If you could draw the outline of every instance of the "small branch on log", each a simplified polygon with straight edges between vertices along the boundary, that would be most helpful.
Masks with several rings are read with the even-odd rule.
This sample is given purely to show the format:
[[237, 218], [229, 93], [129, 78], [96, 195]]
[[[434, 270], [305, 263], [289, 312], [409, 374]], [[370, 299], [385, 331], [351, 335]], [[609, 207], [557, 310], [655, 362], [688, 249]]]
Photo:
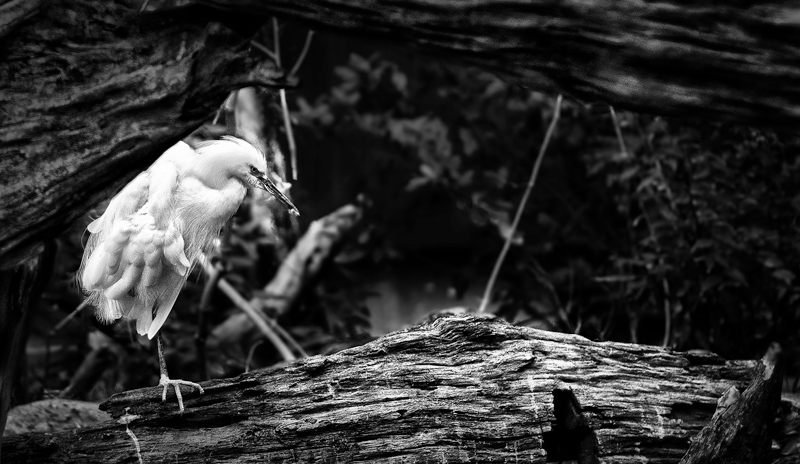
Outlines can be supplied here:
[[[582, 337], [513, 326], [499, 319], [453, 316], [407, 330], [393, 333], [368, 344], [326, 356], [314, 356], [283, 367], [204, 383], [205, 395], [189, 397], [183, 417], [170, 405], [161, 403], [160, 388], [154, 387], [117, 394], [100, 406], [114, 417], [135, 416], [129, 426], [139, 439], [143, 461], [174, 460], [185, 462], [305, 461], [342, 462], [393, 460], [499, 462], [516, 460], [537, 463], [579, 459], [583, 462], [644, 462], [663, 464], [676, 462], [689, 450], [690, 440], [711, 420], [716, 402], [731, 387], [742, 389], [761, 371], [753, 361], [725, 361], [717, 356], [675, 352], [658, 347], [592, 342]], [[123, 426], [113, 421], [101, 425], [52, 434], [26, 434], [7, 439], [4, 450], [7, 462], [135, 461], [135, 451]]]
[[777, 345], [773, 345], [757, 365], [752, 382], [742, 394], [732, 386], [718, 402], [717, 409], [711, 421], [692, 441], [692, 445], [680, 462], [682, 464], [759, 464], [768, 462], [770, 446], [772, 441], [770, 431], [780, 401], [782, 376], [778, 364], [780, 349]]

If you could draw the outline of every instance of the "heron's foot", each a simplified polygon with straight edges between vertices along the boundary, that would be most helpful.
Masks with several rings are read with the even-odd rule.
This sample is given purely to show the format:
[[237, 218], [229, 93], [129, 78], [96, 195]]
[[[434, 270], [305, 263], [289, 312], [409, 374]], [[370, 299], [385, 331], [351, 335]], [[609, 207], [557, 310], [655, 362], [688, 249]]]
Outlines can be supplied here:
[[171, 384], [174, 387], [179, 407], [180, 414], [182, 415], [184, 411], [184, 407], [182, 395], [180, 387], [182, 385], [198, 389], [201, 396], [204, 392], [203, 388], [199, 384], [188, 381], [176, 379], [171, 379], [162, 373], [159, 383], [159, 385], [163, 387], [162, 398], [162, 402], [166, 402], [166, 397], [168, 388]]

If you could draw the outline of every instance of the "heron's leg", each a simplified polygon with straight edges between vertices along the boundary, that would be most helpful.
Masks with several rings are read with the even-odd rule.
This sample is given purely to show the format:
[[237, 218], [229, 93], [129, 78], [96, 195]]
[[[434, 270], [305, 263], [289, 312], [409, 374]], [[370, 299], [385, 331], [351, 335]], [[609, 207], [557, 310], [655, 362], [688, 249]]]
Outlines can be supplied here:
[[167, 390], [171, 384], [175, 390], [179, 406], [179, 413], [183, 415], [184, 409], [182, 394], [180, 390], [180, 386], [183, 385], [199, 389], [201, 396], [204, 392], [203, 388], [198, 384], [193, 382], [175, 379], [170, 379], [168, 375], [165, 359], [163, 352], [163, 340], [160, 332], [156, 336], [157, 340], [158, 356], [159, 356], [160, 378], [159, 385], [163, 387], [162, 396], [162, 402], [166, 401]]

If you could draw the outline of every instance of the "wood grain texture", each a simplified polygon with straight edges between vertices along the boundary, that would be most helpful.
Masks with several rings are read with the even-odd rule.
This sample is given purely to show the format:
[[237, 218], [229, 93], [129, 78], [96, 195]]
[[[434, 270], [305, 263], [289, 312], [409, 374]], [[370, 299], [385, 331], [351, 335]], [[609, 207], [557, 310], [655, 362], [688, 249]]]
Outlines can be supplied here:
[[[51, 243], [39, 250], [32, 259], [14, 269], [0, 270], [0, 437], [2, 437], [6, 422], [8, 412], [12, 404], [12, 395], [17, 387], [20, 376], [20, 362], [24, 354], [28, 336], [28, 325], [32, 319], [31, 313], [37, 306], [45, 285], [51, 273], [55, 252], [55, 244]], [[18, 403], [22, 398], [15, 398]]]
[[7, 35], [16, 27], [25, 21], [35, 16], [40, 10], [45, 0], [5, 0], [0, 2], [0, 37]]
[[702, 117], [761, 125], [791, 125], [800, 120], [800, 3], [780, 0], [749, 2], [621, 0], [481, 0], [459, 1], [431, 0], [317, 0], [309, 3], [292, 0], [153, 0], [151, 8], [167, 8], [200, 3], [231, 11], [272, 13], [308, 24], [314, 28], [383, 39], [414, 47], [421, 52], [478, 65], [536, 90], [564, 94], [582, 101], [612, 103], [615, 107], [666, 116]]
[[175, 13], [140, 15], [136, 10], [140, 2], [51, 1], [40, 13], [0, 40], [0, 173], [0, 267], [9, 267], [29, 257], [40, 239], [53, 236], [157, 158], [167, 148], [203, 122], [233, 88], [250, 85], [282, 85], [282, 72], [247, 57], [248, 39], [190, 9]]
[[781, 389], [782, 375], [778, 360], [780, 349], [776, 343], [762, 359], [757, 366], [753, 381], [743, 393], [732, 387], [718, 402], [717, 410], [709, 424], [692, 441], [692, 445], [679, 464], [759, 464], [771, 462], [770, 449], [773, 442], [776, 412], [781, 402]]
[[[117, 394], [101, 406], [116, 419], [126, 414], [141, 446], [144, 462], [515, 462], [543, 463], [570, 459], [570, 453], [588, 452], [601, 462], [630, 463], [676, 463], [687, 450], [691, 439], [710, 421], [719, 397], [732, 386], [743, 391], [756, 371], [756, 362], [722, 360], [718, 356], [680, 353], [655, 347], [593, 342], [581, 337], [516, 327], [500, 320], [451, 315], [405, 331], [392, 333], [366, 345], [325, 357], [315, 356], [291, 364], [286, 367], [203, 383], [206, 395], [189, 397], [182, 418], [173, 404], [161, 404], [159, 387]], [[3, 446], [7, 462], [135, 462], [135, 450], [122, 424], [110, 422], [98, 426], [55, 434], [29, 434], [8, 438]]]

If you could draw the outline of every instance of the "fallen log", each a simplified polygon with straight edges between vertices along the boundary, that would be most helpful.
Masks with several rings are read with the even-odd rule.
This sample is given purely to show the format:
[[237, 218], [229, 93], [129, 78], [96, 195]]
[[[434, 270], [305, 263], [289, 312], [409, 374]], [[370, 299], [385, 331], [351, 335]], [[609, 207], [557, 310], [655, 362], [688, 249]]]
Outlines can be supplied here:
[[405, 331], [392, 333], [366, 345], [329, 355], [306, 358], [284, 367], [204, 383], [205, 395], [188, 397], [183, 417], [172, 402], [162, 405], [158, 386], [115, 395], [100, 406], [118, 420], [69, 432], [24, 434], [6, 439], [3, 450], [6, 462], [136, 462], [136, 448], [125, 427], [136, 435], [144, 462], [176, 461], [185, 462], [343, 462], [389, 460], [500, 462], [516, 459], [527, 462], [626, 462], [675, 463], [689, 450], [690, 441], [711, 419], [718, 399], [732, 386], [743, 391], [752, 381], [758, 362], [726, 361], [714, 355], [674, 352], [656, 347], [607, 342], [598, 344], [581, 337], [513, 326], [501, 320], [452, 315]]
[[353, 35], [379, 38], [447, 59], [458, 59], [497, 73], [534, 90], [564, 94], [588, 102], [604, 102], [630, 110], [667, 116], [697, 117], [762, 125], [794, 125], [800, 118], [800, 24], [795, 20], [800, 10], [795, 2], [716, 2], [711, 0], [647, 2], [632, 0], [603, 1], [567, 0], [476, 0], [457, 2], [437, 0], [318, 0], [310, 3], [291, 0], [152, 0], [150, 9], [196, 4], [211, 5], [227, 11], [276, 14], [318, 28]]

